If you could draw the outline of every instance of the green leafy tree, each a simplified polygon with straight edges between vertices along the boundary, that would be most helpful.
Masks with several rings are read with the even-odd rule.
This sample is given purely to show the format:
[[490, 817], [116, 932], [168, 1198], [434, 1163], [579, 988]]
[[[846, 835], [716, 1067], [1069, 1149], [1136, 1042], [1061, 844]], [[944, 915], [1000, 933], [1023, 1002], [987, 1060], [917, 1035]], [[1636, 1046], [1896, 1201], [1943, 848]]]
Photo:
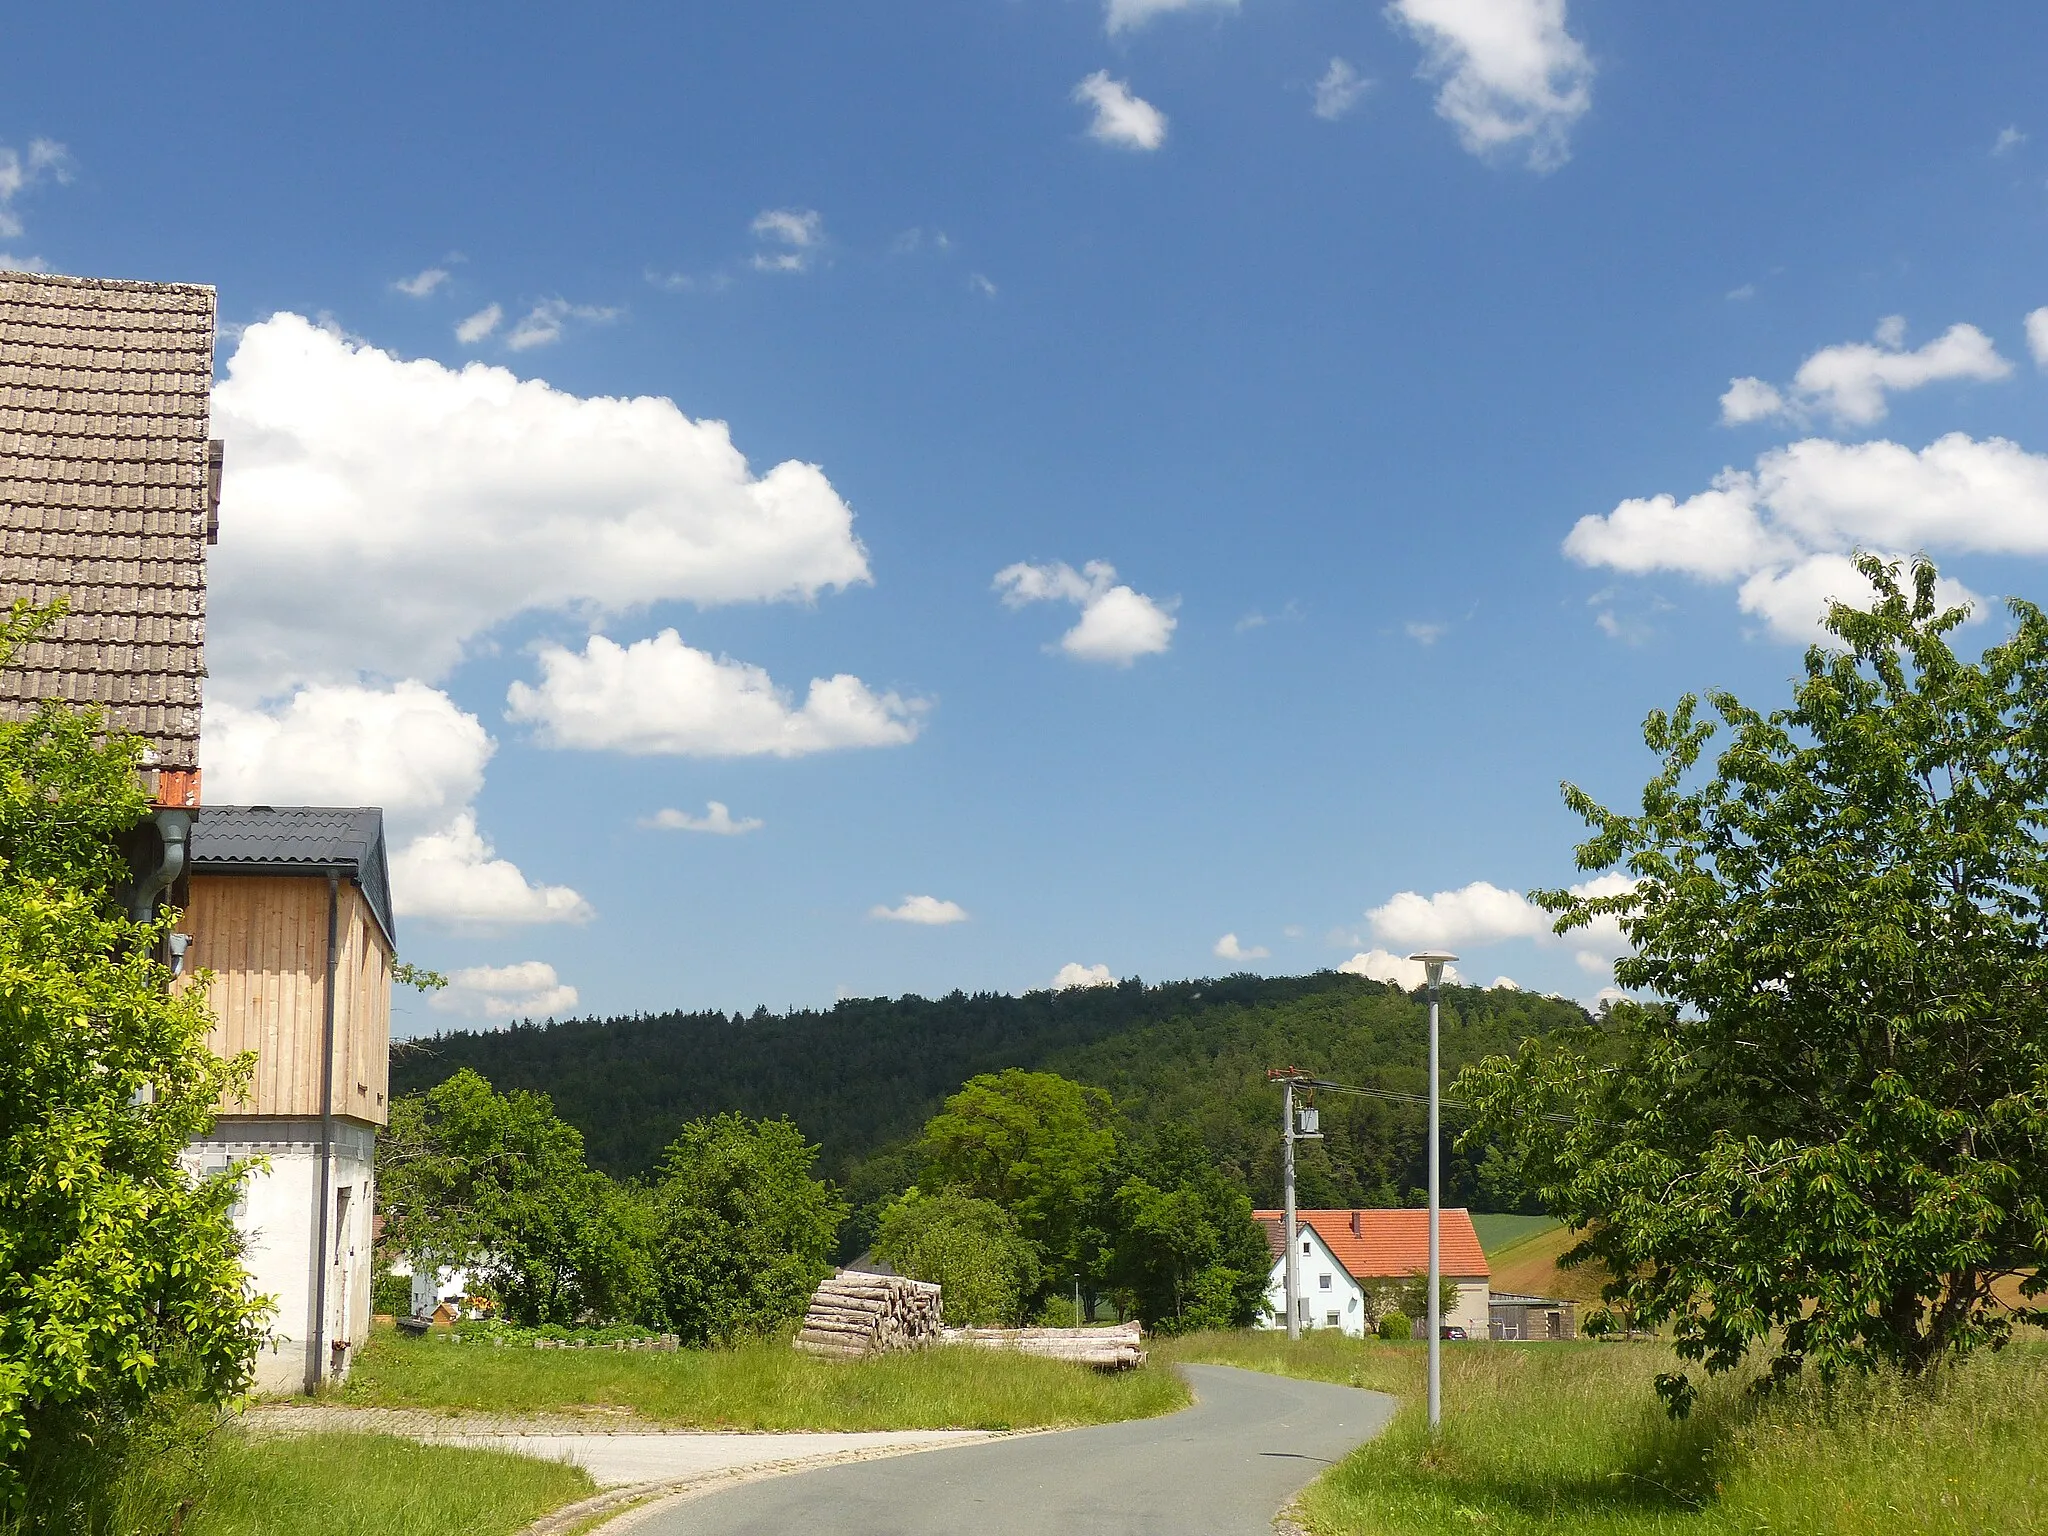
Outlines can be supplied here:
[[1198, 1135], [1184, 1128], [1169, 1128], [1158, 1137], [1120, 1178], [1110, 1199], [1108, 1275], [1122, 1305], [1158, 1332], [1247, 1327], [1266, 1309], [1267, 1283], [1273, 1260], [1265, 1233], [1253, 1219], [1250, 1198], [1210, 1161]]
[[499, 1095], [481, 1075], [464, 1069], [426, 1094], [395, 1099], [378, 1154], [378, 1189], [386, 1220], [385, 1248], [423, 1263], [469, 1268], [513, 1321], [528, 1325], [635, 1320], [652, 1300], [645, 1211], [630, 1192], [584, 1164], [582, 1134], [555, 1114], [547, 1096], [523, 1091]]
[[[2020, 1276], [2024, 1295], [2040, 1297], [2048, 1252], [2048, 618], [2014, 600], [2010, 637], [1967, 662], [1948, 643], [1964, 614], [1938, 607], [1932, 566], [1915, 561], [1907, 590], [1896, 566], [1858, 561], [1876, 596], [1869, 612], [1834, 605], [1826, 623], [1840, 647], [1811, 649], [1790, 707], [1765, 716], [1720, 693], [1706, 703], [1730, 736], [1706, 782], [1697, 770], [1717, 727], [1692, 696], [1648, 718], [1644, 739], [1663, 761], [1634, 816], [1610, 811], [1571, 785], [1566, 798], [1594, 830], [1577, 852], [1582, 869], [1625, 869], [1630, 886], [1604, 895], [1546, 894], [1560, 930], [1617, 919], [1636, 952], [1617, 966], [1617, 981], [1665, 1001], [1615, 1007], [1597, 1024], [1474, 1069], [1459, 1091], [1478, 1108], [1474, 1134], [1506, 1147], [1527, 1184], [1582, 1234], [1568, 1258], [1606, 1266], [1610, 1311], [1674, 1329], [1681, 1356], [1722, 1372], [1756, 1348], [1772, 1350], [1771, 1379], [1893, 1362], [1912, 1374], [2008, 1336], [2015, 1319], [1993, 1286]], [[1682, 1373], [1659, 1383], [1674, 1412], [1684, 1412], [1695, 1389]]]
[[[1429, 1308], [1429, 1288], [1427, 1272], [1425, 1268], [1414, 1272], [1392, 1289], [1393, 1309], [1411, 1321], [1426, 1321]], [[1452, 1277], [1440, 1276], [1438, 1286], [1439, 1315], [1447, 1317], [1455, 1307], [1458, 1299], [1458, 1285]], [[1369, 1304], [1379, 1301], [1385, 1293], [1369, 1298]]]
[[[263, 1299], [249, 1297], [231, 1212], [241, 1171], [195, 1179], [180, 1168], [180, 1152], [210, 1127], [217, 1098], [246, 1077], [247, 1063], [224, 1063], [210, 1052], [203, 987], [176, 988], [157, 956], [170, 922], [132, 923], [116, 896], [131, 875], [116, 843], [148, 814], [137, 773], [141, 744], [110, 732], [99, 712], [46, 707], [28, 721], [0, 722], [0, 1194], [0, 1502], [18, 1511], [67, 1466], [123, 1437], [157, 1396], [177, 1390], [215, 1403], [243, 1389], [262, 1335]], [[47, 620], [18, 602], [0, 629], [0, 661]], [[30, 1525], [77, 1529], [81, 1521], [27, 1504]]]
[[668, 1326], [689, 1342], [728, 1342], [769, 1332], [802, 1314], [813, 1289], [830, 1272], [836, 1232], [848, 1209], [833, 1187], [813, 1176], [818, 1152], [787, 1119], [753, 1121], [736, 1112], [687, 1123], [669, 1148], [652, 1196], [659, 1306]]
[[1064, 1277], [1093, 1270], [1098, 1240], [1090, 1220], [1116, 1152], [1110, 1095], [1055, 1075], [1012, 1068], [970, 1079], [924, 1127], [922, 1149], [933, 1180], [993, 1202], [1009, 1212], [1038, 1253], [1042, 1284], [1056, 1287]]
[[903, 1276], [940, 1284], [946, 1323], [955, 1326], [1007, 1326], [1023, 1321], [1025, 1301], [1041, 1288], [1035, 1247], [1023, 1238], [1013, 1217], [999, 1205], [954, 1190], [927, 1194], [914, 1187], [883, 1211], [874, 1251]]

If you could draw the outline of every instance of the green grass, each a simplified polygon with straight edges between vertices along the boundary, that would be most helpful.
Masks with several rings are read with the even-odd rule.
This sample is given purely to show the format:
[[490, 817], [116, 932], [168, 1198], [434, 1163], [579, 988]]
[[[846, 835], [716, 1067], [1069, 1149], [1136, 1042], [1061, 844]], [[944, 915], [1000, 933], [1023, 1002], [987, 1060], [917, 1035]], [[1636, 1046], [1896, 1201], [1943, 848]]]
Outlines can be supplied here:
[[377, 1332], [334, 1401], [345, 1404], [507, 1414], [575, 1412], [629, 1414], [671, 1426], [759, 1430], [1005, 1429], [1102, 1423], [1170, 1412], [1187, 1402], [1187, 1389], [1173, 1373], [1156, 1365], [1122, 1373], [1100, 1373], [1067, 1363], [963, 1346], [939, 1347], [853, 1362], [822, 1360], [773, 1342], [669, 1353], [505, 1348], [408, 1339], [386, 1329]]
[[1484, 1252], [1490, 1260], [1499, 1252], [1559, 1226], [1555, 1218], [1537, 1215], [1473, 1213], [1471, 1219]]
[[[1677, 1364], [1666, 1347], [1652, 1344], [1473, 1344], [1445, 1349], [1445, 1433], [1433, 1451], [1420, 1408], [1406, 1406], [1385, 1436], [1347, 1457], [1304, 1494], [1301, 1514], [1315, 1536], [1441, 1536], [1447, 1532], [1534, 1536], [1968, 1536], [2048, 1529], [2048, 1347], [2033, 1340], [1969, 1361], [1930, 1386], [1887, 1376], [1844, 1380], [1831, 1394], [1812, 1381], [1765, 1400], [1748, 1394], [1745, 1380], [1715, 1382], [1690, 1420], [1672, 1423], [1653, 1395], [1652, 1379]], [[1177, 1359], [1231, 1364], [1386, 1390], [1419, 1404], [1426, 1351], [1420, 1345], [1387, 1345], [1313, 1334], [1291, 1346], [1275, 1335], [1207, 1335], [1171, 1342], [1161, 1352]]]
[[419, 1444], [385, 1435], [325, 1434], [288, 1438], [234, 1434], [217, 1438], [204, 1495], [183, 1524], [180, 1536], [451, 1536], [510, 1536], [543, 1514], [595, 1493], [594, 1481], [581, 1468], [493, 1451]]

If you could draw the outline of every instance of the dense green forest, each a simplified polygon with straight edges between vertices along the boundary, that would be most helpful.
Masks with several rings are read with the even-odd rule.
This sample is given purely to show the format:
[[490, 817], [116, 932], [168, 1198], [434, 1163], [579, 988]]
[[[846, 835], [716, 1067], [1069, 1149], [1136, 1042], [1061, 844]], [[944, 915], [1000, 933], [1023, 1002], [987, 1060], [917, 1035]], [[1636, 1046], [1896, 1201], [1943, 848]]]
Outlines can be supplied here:
[[[1358, 1086], [1418, 1094], [1426, 1088], [1426, 1007], [1420, 996], [1355, 976], [1326, 972], [1295, 978], [1233, 977], [1147, 986], [1138, 981], [1069, 991], [846, 1000], [825, 1011], [670, 1014], [518, 1025], [502, 1031], [456, 1032], [394, 1046], [392, 1093], [418, 1092], [469, 1066], [500, 1088], [547, 1092], [562, 1115], [584, 1133], [591, 1162], [619, 1176], [648, 1173], [684, 1121], [725, 1110], [790, 1118], [823, 1149], [822, 1166], [863, 1210], [916, 1179], [914, 1140], [927, 1117], [970, 1076], [1011, 1066], [1050, 1071], [1110, 1091], [1133, 1137], [1146, 1141], [1168, 1126], [1193, 1127], [1217, 1162], [1263, 1206], [1279, 1202], [1278, 1091], [1264, 1080], [1267, 1067], [1287, 1064]], [[1297, 1171], [1302, 1204], [1332, 1206], [1414, 1203], [1425, 1180], [1423, 1112], [1405, 1103], [1324, 1094], [1320, 1105], [1325, 1141], [1304, 1146]], [[1451, 987], [1443, 992], [1445, 1077], [1467, 1062], [1587, 1017], [1575, 1003], [1520, 992]], [[1445, 1162], [1446, 1203], [1512, 1210], [1518, 1193], [1493, 1187], [1481, 1156], [1452, 1151]]]

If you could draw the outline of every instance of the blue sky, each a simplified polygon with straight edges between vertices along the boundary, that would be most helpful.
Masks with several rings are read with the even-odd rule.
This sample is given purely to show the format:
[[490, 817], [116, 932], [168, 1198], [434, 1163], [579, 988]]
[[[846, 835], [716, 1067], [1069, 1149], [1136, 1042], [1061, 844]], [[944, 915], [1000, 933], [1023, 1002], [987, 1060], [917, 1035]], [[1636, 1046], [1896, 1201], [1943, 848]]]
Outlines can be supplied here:
[[1537, 939], [1522, 891], [1578, 878], [1559, 779], [1621, 800], [1648, 775], [1639, 719], [1690, 687], [1778, 702], [1848, 549], [1928, 550], [1971, 596], [2039, 595], [2048, 535], [2047, 316], [2048, 122], [2037, 113], [2048, 30], [2022, 5], [1629, 7], [1576, 0], [1007, 1], [860, 8], [761, 3], [743, 7], [213, 8], [203, 24], [153, 8], [89, 6], [12, 18], [0, 60], [0, 253], [59, 272], [214, 283], [223, 320], [214, 426], [231, 445], [209, 629], [208, 798], [371, 800], [391, 809], [407, 957], [462, 974], [439, 1008], [401, 999], [403, 1031], [506, 1013], [825, 1004], [840, 995], [1038, 987], [1069, 966], [1161, 979], [1243, 968], [1296, 972], [1439, 940], [1466, 953], [1465, 976], [1594, 996], [1614, 944]]

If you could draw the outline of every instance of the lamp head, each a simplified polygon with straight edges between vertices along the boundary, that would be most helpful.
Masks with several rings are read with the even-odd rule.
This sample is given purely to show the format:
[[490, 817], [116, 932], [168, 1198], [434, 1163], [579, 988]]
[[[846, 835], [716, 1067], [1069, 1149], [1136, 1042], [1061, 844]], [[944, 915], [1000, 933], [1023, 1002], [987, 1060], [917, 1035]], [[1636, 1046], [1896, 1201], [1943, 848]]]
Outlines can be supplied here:
[[1443, 971], [1446, 965], [1459, 959], [1457, 955], [1446, 951], [1433, 950], [1413, 953], [1408, 957], [1411, 961], [1424, 964], [1428, 986], [1435, 990], [1440, 984]]

